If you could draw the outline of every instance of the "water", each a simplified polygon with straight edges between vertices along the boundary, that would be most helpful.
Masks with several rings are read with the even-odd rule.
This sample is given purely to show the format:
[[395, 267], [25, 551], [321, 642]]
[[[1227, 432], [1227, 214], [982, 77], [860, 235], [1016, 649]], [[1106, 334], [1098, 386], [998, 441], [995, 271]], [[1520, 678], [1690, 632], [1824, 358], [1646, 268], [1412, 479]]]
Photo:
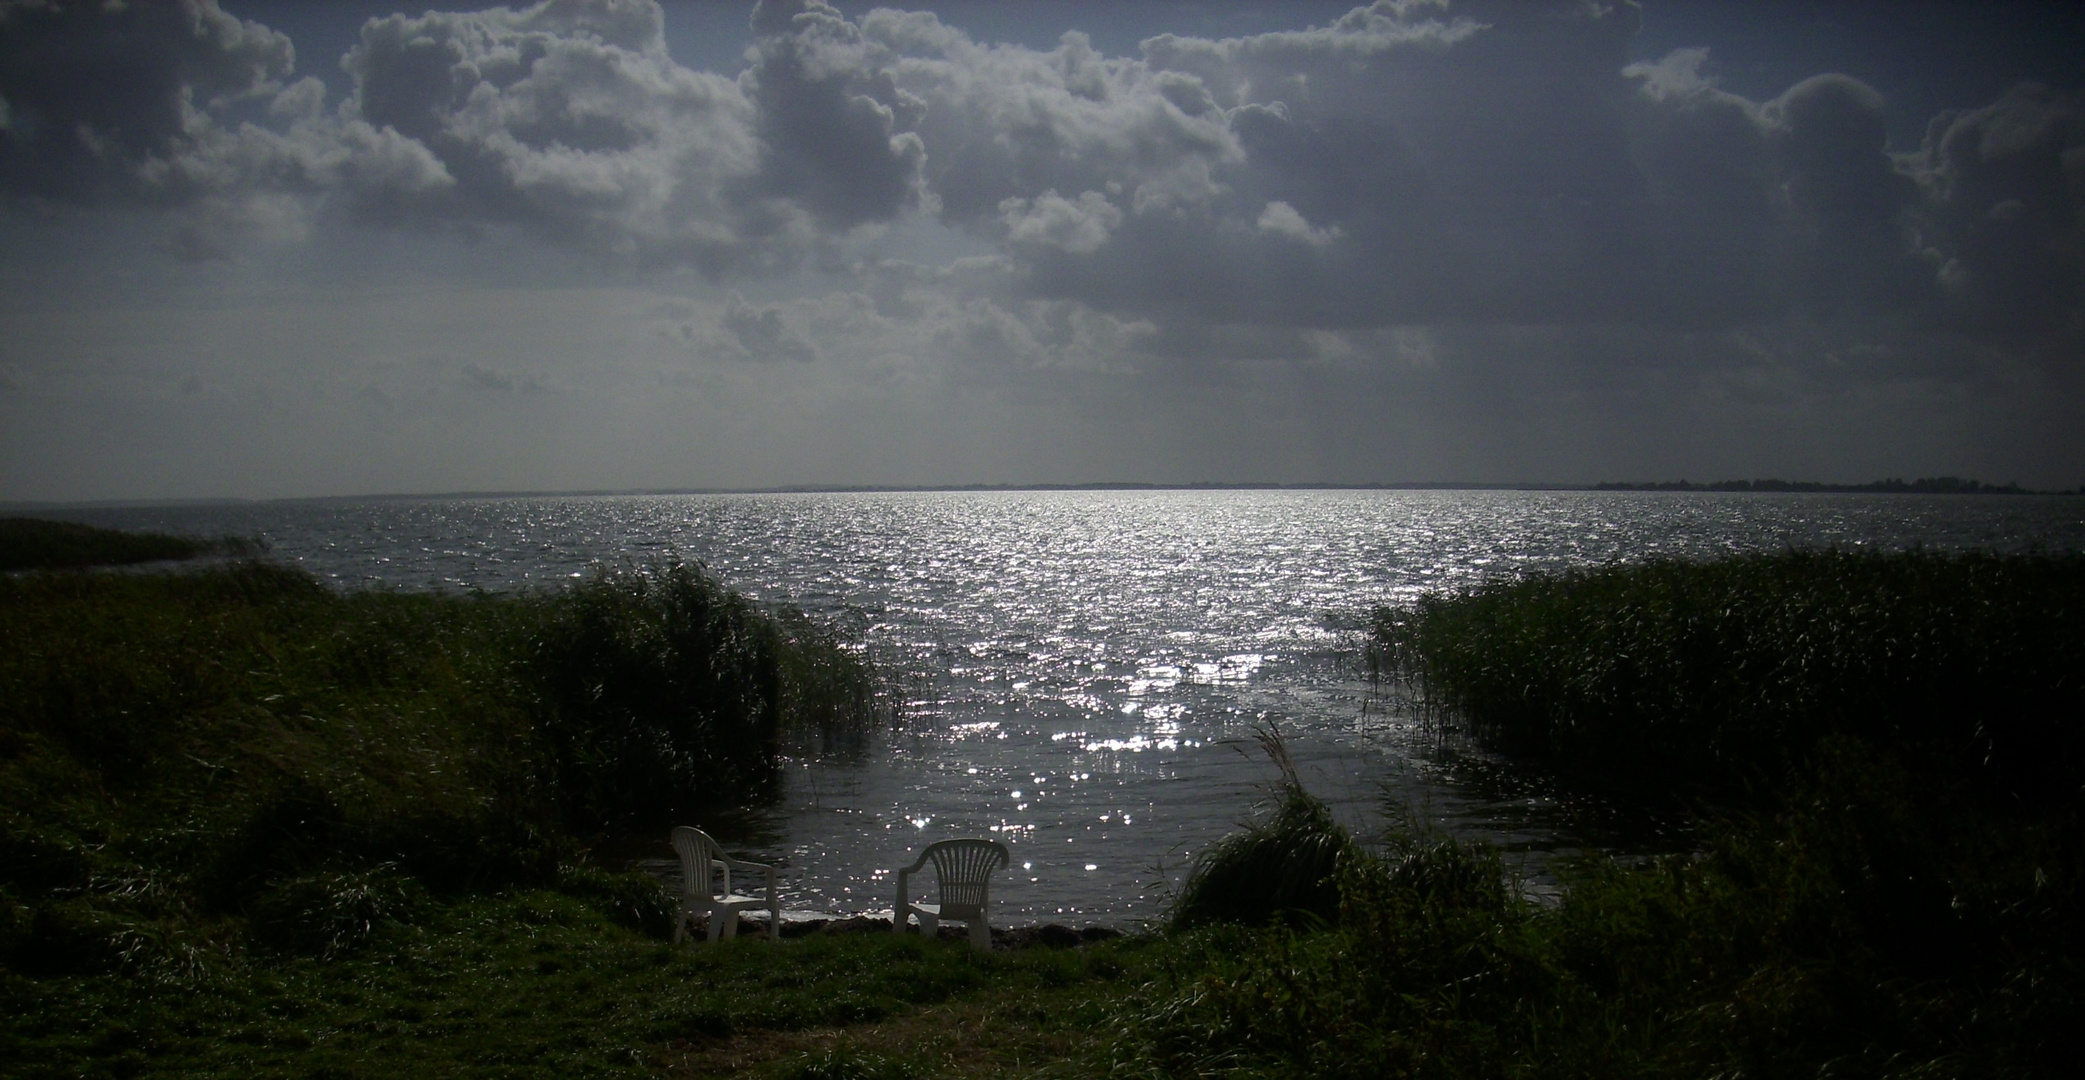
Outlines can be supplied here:
[[1153, 915], [1191, 857], [1249, 813], [1274, 773], [1252, 744], [1256, 729], [1279, 728], [1311, 786], [1360, 831], [1379, 829], [1386, 794], [1444, 827], [1502, 842], [1540, 886], [1551, 858], [1615, 841], [1592, 816], [1535, 785], [1468, 782], [1407, 718], [1373, 700], [1360, 663], [1360, 629], [1372, 607], [1498, 575], [1659, 555], [1699, 555], [1791, 547], [2085, 548], [2085, 500], [2031, 497], [1360, 491], [1080, 491], [803, 494], [328, 501], [98, 510], [68, 515], [120, 527], [265, 536], [277, 556], [345, 586], [498, 590], [561, 583], [594, 566], [676, 555], [702, 560], [723, 580], [754, 597], [790, 601], [848, 626], [889, 669], [906, 673], [905, 726], [855, 761], [792, 761], [785, 801], [727, 846], [786, 865], [789, 906], [852, 912], [890, 907], [891, 874], [934, 838], [986, 834], [1010, 845], [1016, 872], [994, 892], [1004, 922], [1132, 923]]

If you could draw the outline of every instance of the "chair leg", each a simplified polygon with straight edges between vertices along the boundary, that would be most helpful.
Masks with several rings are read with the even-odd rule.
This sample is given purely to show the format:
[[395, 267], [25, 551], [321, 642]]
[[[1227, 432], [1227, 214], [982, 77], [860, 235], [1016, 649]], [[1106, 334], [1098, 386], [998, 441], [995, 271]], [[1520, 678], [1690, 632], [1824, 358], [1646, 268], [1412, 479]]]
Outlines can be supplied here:
[[778, 900], [769, 907], [771, 916], [769, 940], [777, 945], [781, 941], [783, 924]]
[[920, 920], [922, 935], [930, 941], [938, 938], [939, 919], [937, 915], [921, 910], [918, 914]]
[[969, 922], [969, 941], [973, 950], [989, 952], [991, 948], [991, 938], [989, 925], [985, 920], [980, 919]]
[[708, 942], [715, 943], [722, 938], [736, 937], [737, 911], [728, 908], [720, 910], [713, 909], [711, 913], [708, 934]]

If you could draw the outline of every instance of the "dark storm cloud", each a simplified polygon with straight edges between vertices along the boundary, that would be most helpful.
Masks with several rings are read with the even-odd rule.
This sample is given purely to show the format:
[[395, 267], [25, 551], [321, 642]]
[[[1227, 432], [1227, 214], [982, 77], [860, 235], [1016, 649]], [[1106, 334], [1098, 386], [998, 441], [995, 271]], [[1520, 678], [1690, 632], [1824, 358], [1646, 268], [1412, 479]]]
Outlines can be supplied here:
[[950, 218], [998, 236], [1035, 292], [1164, 317], [1330, 327], [1450, 321], [1539, 323], [1623, 321], [1715, 326], [1805, 309], [1920, 304], [1938, 287], [1905, 228], [1922, 195], [1910, 172], [1886, 153], [1876, 92], [1842, 75], [1813, 78], [1772, 102], [1756, 103], [1714, 90], [1696, 54], [1630, 67], [1634, 9], [1578, 5], [1379, 3], [1317, 30], [1222, 41], [1161, 37], [1145, 42], [1143, 60], [1097, 59], [1076, 35], [1051, 52], [981, 47], [929, 16], [880, 13], [864, 18], [864, 35], [890, 48], [899, 84], [930, 103], [922, 128], [934, 189]]
[[111, 195], [177, 198], [186, 193], [170, 183], [168, 163], [186, 152], [211, 124], [206, 109], [272, 90], [292, 70], [294, 54], [290, 39], [265, 27], [223, 14], [212, 0], [170, 0], [161, 3], [97, 4], [8, 0], [0, 5], [0, 185], [9, 191], [67, 201], [91, 201]]
[[2063, 329], [2078, 336], [2081, 304], [2085, 299], [2085, 106], [2076, 95], [2031, 85], [2019, 87], [1986, 108], [1945, 113], [1934, 119], [1915, 163], [1928, 195], [1920, 218], [1929, 257], [1954, 311], [1971, 327], [2013, 337]]
[[888, 72], [862, 65], [863, 42], [859, 30], [823, 4], [761, 0], [752, 17], [759, 57], [741, 83], [756, 112], [762, 155], [760, 170], [747, 187], [758, 196], [788, 198], [811, 213], [827, 228], [845, 229], [864, 223], [890, 220], [919, 202], [925, 153], [920, 137], [908, 131], [926, 107], [920, 99], [897, 89]]
[[[928, 214], [999, 247], [1003, 298], [1077, 302], [1131, 320], [1277, 330], [1231, 335], [1248, 354], [1300, 333], [1432, 324], [1643, 325], [1689, 334], [1787, 318], [1923, 320], [2033, 349], [2080, 334], [2085, 126], [2074, 94], [2024, 86], [1989, 106], [1939, 116], [1922, 148], [1892, 154], [1880, 93], [1847, 75], [1818, 74], [1763, 102], [1720, 90], [1703, 49], [1632, 65], [1633, 4], [1380, 0], [1322, 27], [1225, 40], [1156, 36], [1134, 57], [1106, 57], [1075, 31], [1049, 49], [982, 43], [930, 13], [879, 9], [852, 21], [818, 0], [763, 1], [752, 9], [747, 69], [733, 77], [681, 67], [666, 52], [663, 9], [651, 0], [553, 0], [530, 7], [372, 19], [342, 63], [352, 88], [333, 108], [316, 80], [293, 83], [288, 39], [201, 1], [113, 8], [14, 3], [0, 9], [0, 178], [11, 191], [60, 198], [126, 192], [192, 207], [165, 247], [183, 259], [221, 259], [241, 228], [294, 236], [300, 216], [333, 199], [362, 217], [406, 227], [512, 226], [606, 257], [727, 274], [784, 272], [881, 224]], [[752, 353], [783, 348], [756, 315], [726, 327]], [[883, 287], [878, 306], [905, 311], [903, 292]]]

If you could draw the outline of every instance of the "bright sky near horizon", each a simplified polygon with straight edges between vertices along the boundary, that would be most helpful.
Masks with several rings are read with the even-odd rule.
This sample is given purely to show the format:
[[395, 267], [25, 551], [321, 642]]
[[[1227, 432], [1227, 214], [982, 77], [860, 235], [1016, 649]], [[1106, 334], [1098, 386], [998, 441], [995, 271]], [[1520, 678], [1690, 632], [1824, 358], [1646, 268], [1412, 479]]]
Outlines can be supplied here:
[[458, 491], [1075, 482], [1570, 482], [1772, 476], [1845, 482], [1948, 474], [2066, 489], [2085, 482], [2085, 11], [2057, 5], [1380, 0], [1372, 5], [1197, 0], [876, 5], [582, 0], [431, 11], [379, 2], [0, 0], [0, 501], [252, 497]]

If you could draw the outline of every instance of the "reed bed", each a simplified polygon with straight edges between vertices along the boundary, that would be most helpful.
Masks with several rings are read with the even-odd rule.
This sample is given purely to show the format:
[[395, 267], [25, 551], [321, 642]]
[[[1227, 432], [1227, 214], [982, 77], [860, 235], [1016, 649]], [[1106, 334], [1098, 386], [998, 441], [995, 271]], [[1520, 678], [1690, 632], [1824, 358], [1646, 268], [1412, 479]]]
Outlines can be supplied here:
[[0, 579], [0, 965], [41, 973], [181, 967], [252, 942], [297, 951], [342, 952], [377, 925], [409, 918], [431, 899], [554, 881], [599, 831], [640, 822], [663, 830], [680, 814], [756, 804], [773, 793], [783, 740], [875, 724], [874, 675], [859, 656], [797, 614], [775, 617], [691, 567], [612, 572], [559, 592], [515, 596], [334, 592], [298, 569], [257, 561], [173, 573], [44, 573]]
[[205, 540], [166, 534], [119, 531], [70, 522], [18, 517], [0, 517], [0, 572], [40, 569], [59, 569], [191, 559], [207, 555], [254, 557], [264, 552], [264, 545], [256, 540], [231, 536]]
[[755, 608], [695, 569], [658, 566], [525, 597], [337, 593], [283, 566], [249, 562], [180, 574], [38, 574], [0, 579], [0, 1055], [13, 1075], [565, 1075], [1321, 1077], [2069, 1076], [2076, 1056], [2069, 1025], [2085, 1006], [2085, 813], [2076, 748], [2077, 558], [1787, 553], [1702, 565], [1662, 563], [1492, 586], [1378, 619], [1378, 662], [1419, 684], [1434, 722], [1555, 763], [1619, 756], [1591, 777], [1691, 766], [1682, 787], [1749, 792], [1703, 819], [1700, 850], [1641, 863], [1591, 858], [1570, 871], [1560, 900], [1534, 903], [1496, 849], [1434, 833], [1398, 806], [1386, 841], [1359, 843], [1304, 789], [1272, 731], [1263, 740], [1279, 779], [1264, 812], [1203, 855], [1162, 932], [1087, 947], [974, 956], [962, 944], [883, 934], [669, 948], [671, 900], [652, 879], [586, 865], [581, 845], [595, 829], [762, 788], [780, 745], [840, 741], [878, 721], [874, 675], [846, 643], [796, 614]]
[[1771, 790], [1826, 735], [1847, 735], [1894, 747], [1919, 746], [1958, 762], [1974, 762], [1988, 783], [2017, 797], [2061, 799], [2072, 790], [2085, 750], [2085, 556], [1791, 551], [1700, 562], [1661, 560], [1500, 581], [1375, 614], [1371, 654], [1378, 672], [1415, 686], [1423, 715], [1443, 731], [1461, 732], [1481, 747], [1547, 763], [1612, 789], [1730, 793]]

